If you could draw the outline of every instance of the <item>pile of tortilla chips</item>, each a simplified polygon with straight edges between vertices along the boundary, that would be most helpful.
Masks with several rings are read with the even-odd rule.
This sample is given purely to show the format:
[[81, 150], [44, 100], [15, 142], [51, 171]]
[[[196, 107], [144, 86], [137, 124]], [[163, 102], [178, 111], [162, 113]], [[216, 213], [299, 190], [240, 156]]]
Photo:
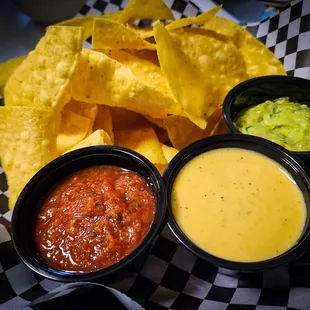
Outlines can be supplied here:
[[[174, 20], [173, 14], [162, 0], [130, 0], [126, 8], [122, 11], [100, 16], [87, 16], [63, 22], [57, 25], [48, 27], [45, 35], [27, 57], [14, 59], [0, 65], [0, 95], [4, 95], [5, 106], [0, 108], [0, 159], [8, 180], [10, 199], [9, 205], [12, 210], [20, 192], [28, 181], [39, 169], [58, 156], [75, 149], [95, 145], [114, 144], [132, 149], [147, 157], [162, 172], [178, 150], [199, 139], [224, 131], [221, 118], [221, 105], [228, 91], [240, 82], [256, 76], [286, 73], [280, 61], [264, 46], [239, 25], [216, 15], [220, 6], [198, 16]], [[133, 23], [138, 19], [151, 19], [156, 21], [152, 27], [140, 28]], [[92, 35], [92, 50], [82, 49], [82, 41]], [[163, 24], [157, 20], [167, 20]]]

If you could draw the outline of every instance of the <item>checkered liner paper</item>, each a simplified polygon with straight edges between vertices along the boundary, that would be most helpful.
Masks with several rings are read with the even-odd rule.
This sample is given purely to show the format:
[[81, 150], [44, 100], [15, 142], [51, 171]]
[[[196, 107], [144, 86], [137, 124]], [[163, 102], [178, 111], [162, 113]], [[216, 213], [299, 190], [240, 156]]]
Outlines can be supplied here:
[[[310, 309], [310, 253], [304, 257], [293, 266], [277, 269], [264, 273], [237, 276], [230, 276], [219, 273], [217, 268], [197, 258], [186, 249], [178, 243], [167, 227], [165, 227], [150, 253], [142, 269], [136, 274], [131, 274], [112, 286], [137, 302], [130, 301], [126, 296], [114, 291], [122, 301], [130, 309], [142, 309], [137, 303], [146, 309], [160, 309], [221, 310], [230, 309], [259, 310]], [[0, 166], [0, 308], [17, 308], [28, 307], [35, 299], [49, 298], [72, 291], [72, 284], [64, 286], [60, 283], [41, 278], [31, 272], [20, 260], [13, 248], [10, 236], [10, 221], [12, 213], [7, 209], [8, 190], [4, 173]], [[283, 63], [289, 75], [302, 77], [310, 79], [310, 0], [291, 2], [290, 6], [264, 22], [253, 25], [247, 25], [248, 30], [274, 52]], [[127, 1], [117, 0], [88, 0], [77, 16], [95, 15], [118, 10], [126, 5]], [[200, 11], [197, 5], [183, 0], [167, 0], [166, 2], [173, 10], [176, 18], [191, 15], [197, 15]], [[196, 0], [195, 3], [203, 7], [204, 0], [200, 2]]]

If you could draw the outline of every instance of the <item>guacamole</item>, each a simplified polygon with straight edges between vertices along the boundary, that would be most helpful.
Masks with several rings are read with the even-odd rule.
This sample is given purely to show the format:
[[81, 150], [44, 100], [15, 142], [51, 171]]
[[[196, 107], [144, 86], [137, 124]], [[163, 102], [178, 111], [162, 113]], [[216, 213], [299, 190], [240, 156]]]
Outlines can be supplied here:
[[273, 101], [267, 101], [265, 102], [244, 110], [237, 116], [235, 124], [242, 133], [263, 137], [276, 143], [286, 148], [291, 151], [310, 151], [310, 108], [306, 105], [292, 102], [287, 98], [280, 98]]

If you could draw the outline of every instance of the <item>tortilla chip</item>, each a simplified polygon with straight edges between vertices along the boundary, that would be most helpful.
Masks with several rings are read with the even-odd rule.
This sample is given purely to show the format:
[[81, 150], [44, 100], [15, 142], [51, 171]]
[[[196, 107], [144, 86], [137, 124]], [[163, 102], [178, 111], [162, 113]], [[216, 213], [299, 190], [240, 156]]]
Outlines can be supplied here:
[[201, 75], [209, 78], [203, 78], [204, 86], [206, 90], [205, 104], [203, 112], [205, 118], [209, 117], [222, 102], [230, 90], [236, 85], [247, 79], [246, 66], [242, 56], [232, 42], [224, 42], [213, 37], [196, 33], [195, 29], [187, 29], [185, 30], [179, 30], [171, 34], [172, 38], [178, 42], [182, 51], [188, 58], [193, 66], [199, 70]]
[[4, 88], [8, 80], [15, 70], [22, 62], [26, 57], [27, 56], [19, 56], [21, 57], [16, 57], [9, 60], [5, 62], [0, 64], [0, 96], [3, 96], [4, 94]]
[[168, 133], [169, 138], [172, 144], [175, 148], [179, 150], [196, 141], [206, 137], [210, 135], [213, 129], [216, 125], [221, 116], [221, 109], [217, 109], [211, 116], [208, 120], [207, 127], [203, 130], [194, 124], [187, 118], [179, 116], [170, 116], [164, 120]]
[[160, 128], [165, 130], [166, 128], [164, 123], [164, 119], [160, 119], [154, 118], [147, 116], [144, 117], [150, 122], [154, 124]]
[[210, 135], [215, 135], [226, 134], [230, 134], [231, 132], [231, 131], [227, 125], [222, 116], [212, 131]]
[[192, 64], [188, 58], [180, 49], [179, 43], [175, 41], [163, 25], [156, 23], [154, 26], [154, 31], [157, 47], [158, 55], [161, 67], [165, 75], [177, 101], [183, 109], [185, 114], [198, 126], [203, 129], [206, 127], [206, 121], [204, 117], [206, 90], [203, 82], [204, 78]]
[[141, 114], [133, 112], [123, 108], [111, 108], [110, 112], [111, 111], [113, 127], [114, 131], [121, 131], [135, 129], [139, 129], [147, 127], [151, 127], [149, 123]]
[[243, 30], [242, 26], [231, 20], [219, 16], [215, 16], [215, 17], [211, 19], [202, 26], [202, 29], [208, 30], [213, 32], [223, 37], [227, 40], [231, 41], [237, 48], [240, 48], [242, 38]]
[[98, 113], [94, 123], [93, 130], [103, 129], [108, 135], [110, 137], [111, 143], [112, 145], [114, 142], [113, 124], [112, 121], [111, 108], [107, 106], [103, 105], [99, 105], [98, 108]]
[[162, 131], [157, 131], [156, 133], [159, 141], [162, 143], [170, 143], [167, 130], [160, 130]]
[[65, 107], [67, 109], [81, 116], [94, 120], [96, 117], [98, 112], [98, 108], [97, 105], [78, 101], [71, 99]]
[[163, 0], [130, 0], [125, 8], [120, 15], [118, 19], [119, 22], [124, 23], [128, 22], [131, 19], [150, 19], [154, 20], [161, 19], [167, 20], [165, 19], [175, 20], [172, 12], [164, 2]]
[[147, 85], [155, 88], [161, 92], [161, 93], [166, 95], [170, 97], [174, 97], [172, 93], [167, 80], [162, 71], [160, 67], [155, 65], [151, 62], [134, 56], [127, 52], [114, 50], [110, 50], [107, 55], [120, 63], [130, 69], [133, 74], [143, 83], [143, 82]]
[[83, 37], [83, 28], [78, 27], [52, 26], [47, 28], [45, 36], [39, 42], [34, 51], [30, 52], [26, 59], [22, 63], [14, 72], [8, 81], [5, 87], [5, 104], [8, 106], [31, 106], [61, 108], [70, 100], [70, 84], [73, 74], [78, 66]]
[[[170, 147], [162, 143], [161, 142], [161, 147], [164, 155], [166, 159], [168, 164], [179, 151], [176, 149], [172, 147]], [[163, 175], [165, 170], [167, 166], [167, 164], [155, 164], [156, 168], [157, 168], [161, 175]]]
[[61, 118], [61, 122], [59, 132], [57, 139], [56, 148], [58, 153], [61, 154], [70, 149], [75, 145], [82, 141], [86, 136], [89, 131], [91, 123], [90, 119], [79, 115], [71, 111], [65, 107], [62, 111]]
[[161, 147], [165, 157], [168, 163], [172, 160], [175, 155], [179, 152], [178, 150], [172, 147], [170, 147], [166, 145], [161, 143]]
[[0, 163], [1, 165], [1, 152], [4, 148], [3, 144], [2, 146], [2, 141], [3, 139], [1, 138], [4, 134], [5, 126], [5, 116], [2, 109], [4, 108], [0, 107]]
[[73, 112], [90, 120], [89, 131], [88, 133], [91, 134], [93, 129], [94, 122], [98, 112], [98, 106], [95, 104], [91, 104], [83, 102], [80, 102], [73, 99], [71, 99], [67, 105], [65, 107], [69, 110]]
[[126, 52], [132, 54], [132, 55], [145, 60], [152, 62], [154, 65], [159, 66], [159, 62], [157, 54], [157, 51], [149, 50], [126, 50]]
[[65, 153], [67, 153], [77, 149], [79, 149], [92, 146], [101, 145], [112, 145], [112, 142], [108, 134], [103, 130], [96, 130], [90, 135]]
[[147, 85], [135, 76], [127, 67], [99, 52], [83, 49], [78, 70], [73, 80], [72, 87], [72, 95], [75, 100], [91, 103], [104, 104], [113, 107], [120, 107], [140, 113], [148, 115], [155, 118], [163, 118], [168, 114], [173, 114], [178, 115], [182, 113], [180, 107], [172, 97], [164, 94], [157, 89]]
[[[77, 17], [60, 22], [55, 25], [62, 26], [66, 26], [83, 27], [84, 29], [84, 40], [86, 40], [90, 37], [91, 37], [93, 29], [93, 24], [94, 18], [98, 18], [100, 16], [98, 16], [90, 15], [92, 16], [87, 16]], [[114, 11], [116, 12], [111, 12], [101, 16], [100, 17], [100, 18], [104, 18], [112, 20], [117, 20], [121, 12], [122, 11]]]
[[167, 166], [165, 163], [165, 165], [161, 164], [155, 164], [155, 166], [161, 175], [163, 175], [165, 170]]
[[161, 146], [153, 129], [151, 128], [142, 128], [144, 129], [131, 130], [119, 131], [115, 131], [115, 143], [116, 145], [128, 148], [137, 152], [149, 159], [152, 163], [157, 164], [168, 164], [161, 148]]
[[56, 24], [58, 26], [69, 26], [80, 27], [84, 28], [84, 35], [83, 39], [86, 40], [92, 35], [93, 25], [94, 16], [82, 16], [84, 17], [79, 17], [63, 21]]
[[197, 126], [186, 117], [176, 116], [170, 116], [164, 120], [165, 125], [168, 133], [169, 139], [174, 147], [178, 149], [181, 149], [194, 142], [205, 137], [204, 130], [203, 130]]
[[[164, 126], [164, 129], [161, 128], [153, 122], [150, 122], [147, 117], [138, 113], [121, 108], [110, 108], [111, 110], [112, 119], [113, 125], [113, 129], [119, 131], [139, 129], [150, 127], [152, 127], [156, 134], [160, 142], [168, 142], [168, 135]], [[160, 119], [155, 119], [162, 122], [164, 121]]]
[[142, 39], [150, 37], [147, 34], [153, 31], [152, 25], [151, 27], [141, 27], [137, 26], [134, 24], [129, 26], [136, 31]]
[[[184, 18], [178, 19], [170, 23], [165, 26], [168, 31], [172, 31], [181, 28], [187, 27], [193, 24], [201, 25], [213, 19], [213, 17], [219, 12], [222, 7], [223, 6], [219, 6], [211, 9], [197, 16], [192, 16]], [[153, 30], [151, 30], [147, 31], [141, 32], [141, 38], [145, 39], [154, 36], [154, 34]]]
[[192, 16], [184, 18], [182, 18], [170, 23], [171, 24], [166, 25], [166, 29], [169, 31], [172, 31], [177, 29], [186, 27], [192, 24], [195, 24], [200, 25], [205, 23], [212, 19], [220, 10], [222, 7], [222, 5], [215, 7], [197, 16]]
[[265, 45], [254, 38], [251, 34], [244, 30], [244, 34], [243, 39], [241, 43], [240, 52], [242, 55], [246, 65], [247, 73], [250, 78], [267, 75], [287, 75], [286, 71], [284, 67], [280, 61]]
[[285, 69], [281, 62], [276, 57], [265, 45], [257, 40], [246, 30], [241, 26], [233, 21], [220, 17], [215, 17], [203, 26], [204, 29], [212, 31], [225, 37], [232, 42], [233, 42], [243, 57], [246, 66], [246, 70], [249, 77], [250, 78], [267, 75], [286, 75]]
[[154, 32], [153, 28], [147, 31], [140, 32], [140, 37], [143, 39], [149, 39], [148, 41], [152, 40], [150, 38], [154, 37]]
[[49, 108], [27, 107], [0, 107], [0, 114], [3, 122], [1, 127], [0, 146], [6, 146], [1, 148], [1, 162], [6, 174], [10, 193], [9, 204], [9, 208], [12, 210], [21, 191], [26, 184], [35, 173], [45, 165], [55, 158], [56, 154], [55, 149], [56, 139], [59, 123], [59, 117]]
[[92, 48], [95, 49], [138, 49], [136, 50], [147, 49], [154, 50], [156, 49], [155, 45], [148, 42], [142, 39], [139, 34], [136, 30], [128, 26], [126, 26], [121, 23], [114, 21], [102, 18], [95, 18], [94, 23], [92, 41]]

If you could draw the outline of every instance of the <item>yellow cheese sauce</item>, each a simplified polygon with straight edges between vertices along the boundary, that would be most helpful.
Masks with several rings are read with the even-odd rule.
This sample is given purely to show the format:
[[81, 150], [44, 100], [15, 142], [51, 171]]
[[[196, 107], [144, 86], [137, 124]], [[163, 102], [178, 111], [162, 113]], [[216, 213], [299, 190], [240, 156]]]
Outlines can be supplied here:
[[178, 225], [191, 241], [204, 250], [218, 257], [239, 262], [253, 262], [260, 261], [275, 257], [286, 251], [296, 243], [303, 230], [306, 218], [306, 205], [302, 194], [292, 177], [284, 168], [274, 161], [263, 155], [249, 150], [234, 148], [221, 148], [201, 154], [190, 161], [181, 169], [174, 182], [171, 197], [172, 212]]

